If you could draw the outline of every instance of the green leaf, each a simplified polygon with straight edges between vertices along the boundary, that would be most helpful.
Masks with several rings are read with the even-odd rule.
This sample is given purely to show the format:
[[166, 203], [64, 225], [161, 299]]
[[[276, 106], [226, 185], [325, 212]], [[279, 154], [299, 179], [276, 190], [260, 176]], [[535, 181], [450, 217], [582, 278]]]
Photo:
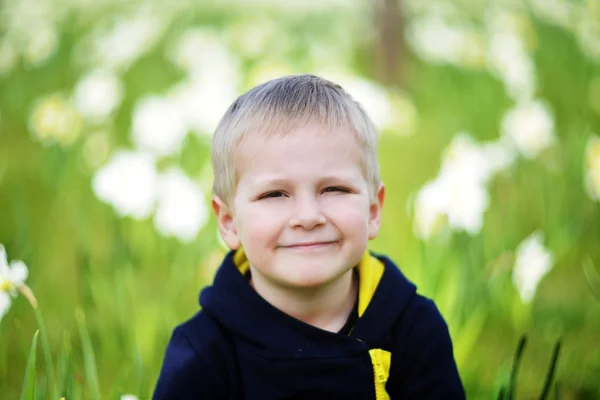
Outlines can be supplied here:
[[459, 368], [467, 364], [473, 350], [474, 350], [483, 331], [484, 326], [488, 316], [487, 312], [483, 306], [479, 306], [474, 309], [462, 327], [457, 332], [453, 339], [455, 344], [455, 356], [456, 362]]
[[540, 400], [546, 400], [550, 393], [551, 389], [552, 381], [553, 381], [559, 356], [560, 352], [561, 344], [561, 339], [556, 344], [553, 353], [549, 369], [547, 373], [545, 383], [542, 392], [540, 396]]
[[597, 271], [595, 270], [594, 265], [590, 257], [587, 257], [582, 263], [583, 271], [589, 286], [596, 299], [600, 302], [600, 277]]
[[54, 367], [52, 361], [49, 342], [45, 327], [44, 321], [39, 307], [35, 307], [34, 310], [40, 334], [41, 345], [44, 358], [46, 366], [46, 370], [50, 392], [52, 398], [58, 398], [58, 394], [56, 386], [56, 382], [54, 372]]
[[72, 393], [73, 382], [72, 369], [71, 342], [69, 332], [65, 331], [63, 339], [63, 343], [62, 350], [59, 356], [58, 362], [59, 380], [61, 384], [59, 391], [60, 395], [69, 399], [73, 398]]
[[506, 397], [507, 400], [513, 400], [514, 398], [517, 378], [520, 365], [523, 354], [523, 352], [527, 342], [527, 335], [523, 335], [520, 339], [515, 354], [513, 361], [512, 369], [508, 386]]
[[85, 324], [85, 318], [82, 311], [79, 309], [76, 313], [76, 318], [78, 325], [83, 353], [85, 375], [87, 388], [86, 392], [89, 393], [91, 399], [99, 400], [101, 398], [100, 394], [99, 383], [96, 364], [95, 357], [90, 337]]
[[37, 343], [39, 332], [37, 329], [33, 336], [33, 337], [28, 358], [22, 392], [21, 395], [21, 400], [35, 400], [35, 391], [36, 371], [35, 369], [36, 363]]

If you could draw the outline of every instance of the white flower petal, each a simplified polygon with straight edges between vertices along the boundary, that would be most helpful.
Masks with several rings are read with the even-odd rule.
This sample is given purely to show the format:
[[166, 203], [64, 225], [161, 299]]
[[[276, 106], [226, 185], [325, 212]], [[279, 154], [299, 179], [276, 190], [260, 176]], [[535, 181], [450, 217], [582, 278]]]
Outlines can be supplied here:
[[424, 185], [416, 196], [415, 203], [413, 227], [415, 236], [427, 240], [434, 236], [443, 226], [446, 217], [447, 203], [446, 204], [447, 197], [444, 192], [445, 190], [442, 186], [440, 180], [435, 180]]
[[28, 276], [28, 269], [24, 262], [18, 260], [14, 260], [10, 263], [9, 280], [15, 285], [20, 285], [24, 283]]
[[449, 174], [456, 175], [460, 175], [461, 179], [485, 183], [491, 176], [491, 170], [488, 159], [487, 159], [482, 146], [473, 139], [469, 134], [461, 132], [456, 135], [443, 153], [441, 171], [441, 175]]
[[446, 211], [448, 218], [448, 224], [454, 230], [462, 230], [466, 231], [471, 235], [475, 235], [481, 230], [483, 223], [483, 216], [488, 207], [489, 201], [489, 196], [483, 183], [475, 179], [470, 179], [461, 174], [455, 174], [454, 171], [442, 171], [438, 179], [442, 182], [444, 189], [447, 205]]
[[518, 291], [521, 298], [524, 303], [530, 302], [534, 296], [538, 285], [542, 278], [552, 269], [553, 261], [553, 255], [543, 246], [543, 233], [537, 230], [528, 237], [518, 246], [515, 263], [513, 271], [513, 283]]
[[539, 153], [553, 144], [555, 140], [554, 129], [555, 125], [552, 113], [546, 104], [540, 101], [532, 101], [519, 104], [506, 112], [502, 122], [502, 128], [503, 136], [511, 142], [515, 147], [525, 158], [532, 159], [536, 157]]
[[222, 115], [239, 94], [239, 88], [241, 81], [240, 62], [236, 54], [230, 50], [221, 34], [217, 31], [195, 28], [184, 32], [170, 54], [173, 61], [179, 66], [189, 72], [189, 77], [171, 89], [169, 96], [178, 111], [187, 129], [192, 131], [196, 134], [211, 136], [216, 128]]
[[3, 276], [7, 276], [9, 272], [6, 251], [3, 245], [0, 245], [0, 277]]
[[214, 72], [201, 77], [195, 75], [193, 79], [185, 81], [174, 87], [170, 92], [170, 98], [174, 103], [187, 130], [193, 131], [195, 134], [202, 135], [211, 136], [216, 128], [221, 117], [238, 95], [237, 84], [237, 77], [224, 77]]
[[174, 236], [180, 240], [186, 242], [190, 242], [195, 238], [202, 227], [206, 224], [209, 214], [208, 208], [205, 202], [204, 195], [198, 185], [193, 181], [182, 171], [176, 168], [172, 168], [160, 177], [159, 190], [158, 205], [154, 220], [155, 227], [162, 235], [169, 236]]
[[107, 117], [117, 108], [121, 101], [123, 96], [123, 86], [117, 75], [113, 72], [109, 70], [102, 70], [98, 69], [90, 72], [79, 81], [74, 91], [74, 101], [76, 106], [82, 115], [94, 119], [101, 119]]
[[153, 12], [147, 8], [141, 8], [137, 15], [130, 17], [117, 19], [109, 31], [102, 34], [94, 38], [94, 48], [91, 55], [92, 59], [110, 67], [119, 68], [127, 68], [141, 56], [154, 46], [154, 45], [160, 38], [165, 26], [165, 22], [163, 16]]
[[133, 140], [137, 147], [143, 150], [150, 151], [159, 156], [163, 156], [173, 154], [180, 150], [181, 144], [188, 132], [188, 127], [178, 104], [172, 98], [152, 96], [143, 98], [136, 104], [133, 111], [132, 124], [132, 134]]
[[391, 104], [387, 91], [381, 86], [373, 82], [358, 76], [349, 71], [343, 70], [327, 70], [325, 69], [317, 72], [317, 74], [338, 84], [349, 94], [355, 99], [361, 103], [367, 113], [379, 129], [383, 129], [392, 127], [395, 121], [395, 113], [397, 112]]
[[10, 308], [11, 304], [11, 298], [7, 293], [0, 291], [0, 321], [6, 313], [7, 313]]
[[149, 216], [154, 208], [156, 197], [157, 174], [154, 156], [145, 153], [120, 150], [114, 153], [108, 163], [96, 172], [92, 182], [95, 195], [101, 200], [113, 206], [119, 216], [130, 216], [136, 219], [143, 219]]

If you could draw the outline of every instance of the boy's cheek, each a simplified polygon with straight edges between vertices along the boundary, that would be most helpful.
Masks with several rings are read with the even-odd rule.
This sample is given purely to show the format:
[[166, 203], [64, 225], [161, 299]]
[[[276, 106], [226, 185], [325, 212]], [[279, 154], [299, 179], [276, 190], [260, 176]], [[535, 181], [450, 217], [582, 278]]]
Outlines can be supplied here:
[[248, 219], [239, 224], [238, 231], [241, 239], [249, 245], [258, 245], [262, 244], [264, 245], [274, 240], [277, 236], [279, 229], [274, 223], [275, 222], [272, 217], [267, 214], [263, 215], [255, 214], [252, 219]]
[[327, 208], [325, 213], [333, 220], [337, 222], [343, 222], [344, 224], [361, 222], [362, 223], [368, 219], [369, 216], [367, 203], [360, 202], [344, 203], [340, 202], [336, 204], [332, 204]]

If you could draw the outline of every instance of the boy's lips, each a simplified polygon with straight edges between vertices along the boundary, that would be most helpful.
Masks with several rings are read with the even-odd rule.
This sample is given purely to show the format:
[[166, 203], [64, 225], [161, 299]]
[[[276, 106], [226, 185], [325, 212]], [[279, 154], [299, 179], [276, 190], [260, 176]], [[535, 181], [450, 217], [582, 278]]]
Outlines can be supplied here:
[[315, 249], [325, 247], [336, 243], [339, 241], [314, 241], [312, 242], [305, 242], [282, 246], [282, 247], [290, 249]]

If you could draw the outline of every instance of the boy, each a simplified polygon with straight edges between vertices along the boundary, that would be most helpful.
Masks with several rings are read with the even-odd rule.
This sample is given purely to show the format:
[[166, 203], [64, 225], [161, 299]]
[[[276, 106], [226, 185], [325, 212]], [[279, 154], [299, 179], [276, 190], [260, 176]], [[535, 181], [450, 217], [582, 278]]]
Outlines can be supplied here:
[[221, 236], [232, 251], [225, 257], [212, 286], [203, 289], [199, 300], [203, 310], [174, 330], [153, 398], [160, 399], [461, 399], [465, 396], [455, 364], [447, 326], [432, 301], [418, 295], [415, 288], [388, 258], [368, 253], [367, 242], [378, 234], [385, 191], [380, 179], [376, 151], [376, 129], [364, 110], [341, 87], [313, 75], [284, 77], [262, 84], [238, 98], [225, 113], [213, 137], [212, 158], [215, 176], [213, 204]]

